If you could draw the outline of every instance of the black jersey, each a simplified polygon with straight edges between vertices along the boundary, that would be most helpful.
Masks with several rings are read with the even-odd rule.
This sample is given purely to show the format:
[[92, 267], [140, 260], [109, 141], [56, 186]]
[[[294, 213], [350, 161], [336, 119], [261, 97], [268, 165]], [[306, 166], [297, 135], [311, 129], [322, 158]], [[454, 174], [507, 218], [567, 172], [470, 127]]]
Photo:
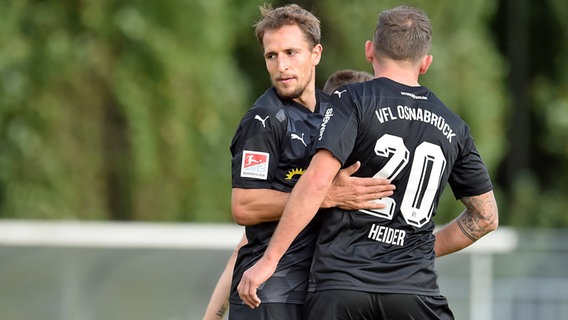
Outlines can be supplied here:
[[[292, 188], [308, 166], [323, 115], [328, 106], [329, 95], [317, 90], [317, 104], [315, 112], [291, 100], [280, 99], [272, 87], [264, 93], [244, 116], [237, 130], [230, 147], [232, 155], [232, 188], [259, 189], [273, 189], [285, 192], [291, 192]], [[309, 270], [318, 230], [318, 223], [315, 219], [297, 238], [280, 261], [273, 276], [258, 289], [257, 294], [263, 303], [277, 302], [282, 303], [304, 303], [307, 287]], [[248, 244], [242, 247], [239, 251], [233, 277], [231, 296], [231, 303], [238, 304], [242, 303], [237, 293], [236, 287], [240, 281], [243, 272], [254, 265], [262, 256], [277, 225], [276, 221], [245, 227]]]
[[435, 241], [433, 217], [443, 188], [448, 182], [457, 198], [479, 195], [493, 189], [487, 170], [480, 157], [466, 123], [450, 110], [426, 87], [409, 87], [385, 78], [378, 78], [367, 82], [342, 86], [332, 94], [331, 101], [333, 108], [329, 108], [322, 123], [316, 148], [328, 149], [345, 167], [359, 160], [362, 164], [356, 175], [367, 177], [387, 177], [397, 188], [391, 197], [381, 199], [388, 205], [382, 210], [345, 211], [334, 207], [325, 215], [314, 258], [310, 280], [310, 290], [340, 289], [384, 293], [403, 293], [423, 295], [438, 295], [437, 274], [434, 268], [435, 254], [433, 250]]

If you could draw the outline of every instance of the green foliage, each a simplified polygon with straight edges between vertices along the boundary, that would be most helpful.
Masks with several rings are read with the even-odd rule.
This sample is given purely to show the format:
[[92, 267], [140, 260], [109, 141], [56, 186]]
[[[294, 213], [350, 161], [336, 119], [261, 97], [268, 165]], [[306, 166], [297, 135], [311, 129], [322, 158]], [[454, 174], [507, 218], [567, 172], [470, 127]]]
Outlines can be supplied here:
[[[443, 6], [441, 1], [415, 1], [408, 4], [422, 7], [431, 18], [434, 30], [434, 38], [431, 53], [434, 57], [433, 63], [426, 75], [421, 77], [422, 83], [431, 89], [452, 109], [468, 122], [481, 154], [493, 172], [504, 155], [505, 134], [504, 113], [505, 106], [504, 64], [489, 36], [489, 20], [496, 8], [492, 1], [472, 1]], [[379, 3], [372, 1], [343, 2], [330, 0], [318, 4], [314, 11], [322, 20], [324, 54], [319, 72], [319, 82], [323, 83], [325, 79], [322, 74], [328, 75], [338, 69], [348, 68], [373, 72], [364, 56], [364, 42], [372, 39], [379, 12], [400, 4], [396, 1], [383, 1]], [[437, 220], [441, 223], [449, 221], [463, 210], [463, 206], [457, 202], [448, 187], [441, 200]]]
[[[261, 53], [252, 26], [258, 18], [258, 6], [267, 1], [279, 6], [288, 1], [204, 0], [154, 1], [114, 0], [86, 1], [23, 1], [4, 1], [0, 15], [0, 218], [153, 220], [158, 221], [230, 221], [230, 196], [231, 182], [229, 143], [240, 118], [258, 95], [270, 85]], [[563, 210], [567, 206], [568, 176], [568, 64], [564, 58], [568, 48], [567, 4], [561, 0], [550, 0], [538, 10], [549, 12], [558, 32], [539, 35], [544, 44], [554, 41], [557, 52], [531, 53], [545, 66], [531, 73], [527, 83], [527, 94], [534, 127], [530, 128], [532, 164], [518, 173], [510, 184], [500, 184], [507, 157], [514, 148], [507, 136], [513, 108], [507, 81], [509, 63], [490, 25], [504, 31], [508, 21], [495, 20], [502, 2], [483, 0], [450, 3], [438, 0], [408, 2], [425, 9], [434, 23], [433, 65], [420, 80], [469, 123], [476, 142], [493, 175], [503, 223], [518, 226], [568, 226]], [[335, 0], [309, 1], [296, 2], [313, 11], [322, 21], [323, 58], [318, 69], [318, 87], [322, 86], [327, 76], [339, 69], [347, 68], [372, 71], [363, 53], [364, 41], [371, 39], [379, 12], [401, 2], [363, 0], [347, 2]], [[436, 219], [440, 224], [449, 221], [463, 209], [447, 188], [444, 193]]]
[[231, 52], [233, 43], [231, 12], [224, 1], [174, 2], [104, 1], [77, 3], [46, 3], [23, 1], [5, 6], [1, 37], [3, 48], [15, 48], [3, 51], [0, 57], [0, 72], [2, 76], [0, 182], [2, 194], [1, 213], [4, 217], [33, 218], [121, 219], [158, 220], [192, 219], [197, 212], [207, 212], [209, 219], [230, 219], [229, 211], [230, 183], [228, 145], [246, 96], [246, 83], [240, 82]]

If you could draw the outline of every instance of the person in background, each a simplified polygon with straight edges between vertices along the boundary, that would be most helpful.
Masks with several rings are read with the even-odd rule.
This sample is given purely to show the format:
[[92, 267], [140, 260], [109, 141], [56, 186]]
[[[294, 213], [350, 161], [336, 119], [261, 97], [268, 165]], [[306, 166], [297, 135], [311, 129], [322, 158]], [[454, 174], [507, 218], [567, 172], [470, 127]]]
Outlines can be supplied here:
[[[244, 273], [238, 288], [239, 296], [252, 308], [259, 308], [261, 301], [257, 295], [258, 288], [272, 275], [282, 255], [300, 232], [314, 217], [337, 171], [357, 160], [361, 161], [360, 175], [370, 177], [387, 177], [398, 189], [393, 195], [379, 200], [387, 205], [385, 209], [348, 211], [333, 207], [324, 214], [311, 269], [309, 291], [306, 302], [305, 319], [455, 319], [446, 299], [439, 291], [435, 266], [435, 258], [463, 249], [498, 227], [498, 210], [489, 173], [476, 148], [467, 124], [453, 112], [429, 89], [419, 84], [419, 76], [427, 72], [433, 58], [428, 53], [431, 45], [432, 31], [430, 20], [422, 10], [402, 5], [380, 13], [373, 41], [365, 42], [365, 56], [373, 66], [375, 79], [366, 82], [345, 85], [333, 92], [327, 120], [322, 123], [315, 147], [317, 151], [304, 175], [297, 182], [267, 249], [255, 265]], [[455, 196], [465, 205], [465, 210], [435, 234], [433, 220], [442, 191], [448, 182]]]
[[[218, 280], [209, 300], [203, 320], [222, 320], [229, 307], [229, 299], [232, 274], [239, 248], [248, 242], [244, 233], [243, 236], [230, 257], [223, 271]], [[328, 77], [324, 85], [323, 90], [328, 95], [332, 93], [335, 89], [344, 84], [367, 81], [373, 79], [373, 75], [367, 72], [348, 69], [343, 69], [335, 72]], [[349, 179], [350, 175], [347, 171], [343, 177]], [[342, 178], [342, 175], [337, 176]], [[351, 197], [351, 195], [346, 196]]]
[[343, 69], [335, 72], [328, 77], [323, 87], [323, 91], [329, 95], [332, 95], [333, 91], [337, 89], [339, 86], [347, 84], [352, 83], [362, 82], [371, 80], [375, 77], [368, 72], [348, 69]]

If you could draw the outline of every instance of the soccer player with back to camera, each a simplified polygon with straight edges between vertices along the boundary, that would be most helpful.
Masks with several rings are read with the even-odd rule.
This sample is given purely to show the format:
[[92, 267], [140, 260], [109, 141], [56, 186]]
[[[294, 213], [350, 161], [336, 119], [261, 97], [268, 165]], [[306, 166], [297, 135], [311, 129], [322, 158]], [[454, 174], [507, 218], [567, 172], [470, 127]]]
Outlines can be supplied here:
[[[211, 295], [204, 315], [202, 320], [222, 320], [224, 316], [229, 308], [229, 299], [232, 275], [239, 249], [248, 242], [245, 234], [235, 248], [219, 278]], [[348, 69], [339, 70], [330, 75], [323, 86], [323, 92], [330, 94], [341, 85], [350, 83], [367, 81], [373, 79], [373, 75], [367, 72]], [[351, 175], [346, 172], [345, 177]]]
[[[314, 255], [306, 304], [306, 319], [454, 319], [446, 299], [439, 291], [434, 263], [436, 258], [465, 248], [498, 227], [498, 211], [490, 176], [475, 146], [468, 125], [427, 88], [419, 84], [418, 77], [427, 71], [432, 61], [429, 51], [432, 37], [431, 23], [423, 10], [402, 6], [381, 12], [373, 39], [365, 44], [366, 59], [373, 65], [375, 80], [342, 86], [333, 93], [327, 116], [323, 121], [315, 146], [317, 150], [308, 168], [293, 190], [277, 228], [263, 257], [250, 269], [245, 272], [238, 287], [241, 298], [251, 307], [260, 306], [256, 291], [273, 272], [282, 255], [300, 232], [315, 215], [334, 176], [341, 167], [360, 159], [362, 165], [356, 174], [369, 177], [387, 177], [398, 188], [393, 195], [379, 200], [386, 204], [386, 209], [349, 211], [333, 208], [322, 214], [322, 225]], [[466, 209], [434, 235], [435, 224], [432, 220], [443, 189], [447, 183]]]

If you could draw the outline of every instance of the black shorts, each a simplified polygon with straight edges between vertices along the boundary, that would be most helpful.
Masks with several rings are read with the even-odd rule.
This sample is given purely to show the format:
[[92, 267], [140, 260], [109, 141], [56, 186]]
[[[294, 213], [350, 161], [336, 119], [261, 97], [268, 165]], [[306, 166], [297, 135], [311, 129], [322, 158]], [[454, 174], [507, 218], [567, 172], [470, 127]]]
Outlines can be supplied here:
[[302, 315], [303, 305], [299, 304], [273, 303], [261, 303], [259, 307], [254, 309], [249, 308], [247, 305], [243, 304], [236, 305], [232, 303], [229, 308], [229, 313], [228, 320], [301, 320], [303, 319]]
[[404, 294], [371, 293], [345, 290], [325, 290], [317, 292], [309, 292], [306, 301], [304, 319], [309, 320], [331, 319], [338, 320], [406, 320], [417, 319], [440, 320], [453, 320], [454, 317], [450, 309], [446, 298], [442, 296], [427, 296]]

